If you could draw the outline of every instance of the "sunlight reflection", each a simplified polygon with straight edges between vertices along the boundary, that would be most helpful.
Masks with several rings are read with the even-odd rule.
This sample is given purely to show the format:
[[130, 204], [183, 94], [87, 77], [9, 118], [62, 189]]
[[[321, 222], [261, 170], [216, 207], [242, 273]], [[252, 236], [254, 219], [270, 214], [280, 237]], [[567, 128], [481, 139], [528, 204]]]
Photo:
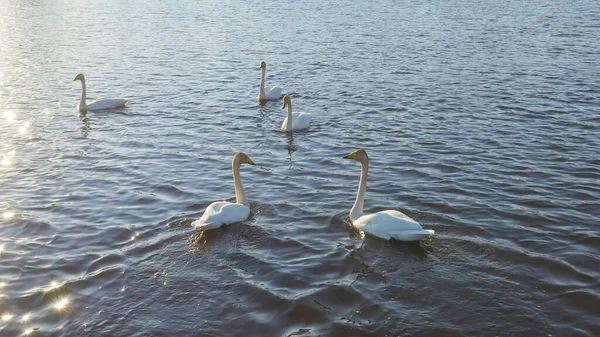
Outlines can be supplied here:
[[29, 128], [31, 124], [28, 120], [27, 122], [25, 122], [23, 126], [19, 128], [19, 132], [20, 134], [24, 134], [27, 133]]
[[4, 248], [4, 244], [0, 244], [0, 255], [4, 252], [5, 246]]
[[59, 287], [60, 287], [60, 285], [57, 280], [52, 280], [47, 287], [46, 292], [48, 292]]
[[25, 323], [31, 320], [31, 314], [27, 313], [28, 314], [23, 315], [20, 322]]
[[59, 312], [64, 311], [68, 308], [69, 303], [69, 299], [67, 297], [63, 297], [55, 302], [54, 305], [54, 309]]
[[8, 220], [14, 217], [15, 213], [11, 211], [8, 211], [3, 213], [3, 218], [6, 220]]
[[33, 331], [37, 330], [37, 328], [28, 328], [30, 329], [26, 329], [23, 334], [25, 336], [27, 336], [33, 333]]
[[4, 115], [8, 122], [13, 122], [16, 116], [13, 112], [9, 111], [5, 111], [4, 114]]
[[2, 315], [2, 321], [9, 322], [11, 321], [14, 316], [15, 315], [13, 315], [9, 313], [6, 313]]
[[16, 151], [14, 149], [9, 151], [3, 157], [1, 162], [0, 163], [1, 166], [9, 166], [12, 164], [11, 157], [12, 159], [15, 155]]
[[6, 283], [2, 282], [0, 282], [0, 290], [2, 290], [6, 285]]

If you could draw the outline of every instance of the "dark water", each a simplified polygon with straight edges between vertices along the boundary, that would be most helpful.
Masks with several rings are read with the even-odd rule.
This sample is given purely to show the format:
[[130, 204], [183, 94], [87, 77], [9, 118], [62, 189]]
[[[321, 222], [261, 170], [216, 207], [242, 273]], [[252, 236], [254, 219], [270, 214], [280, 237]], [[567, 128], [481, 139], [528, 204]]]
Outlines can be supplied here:
[[[597, 1], [437, 1], [422, 3], [399, 1], [232, 1], [0, 1], [0, 276], [0, 335], [5, 336], [489, 336], [600, 336], [600, 132], [600, 12]], [[388, 242], [355, 234], [344, 220], [354, 200], [360, 170], [358, 164], [340, 158], [360, 146], [372, 156], [366, 210], [398, 209], [438, 233], [432, 240], [420, 243]], [[242, 179], [253, 206], [250, 220], [199, 236], [190, 226], [212, 201], [233, 198], [230, 160], [235, 151], [245, 151], [259, 166], [242, 168]], [[279, 84], [291, 94], [295, 109], [314, 113], [311, 129], [290, 136], [276, 132], [284, 117], [279, 101], [257, 106], [260, 60], [268, 62], [267, 85]], [[76, 109], [81, 87], [71, 79], [80, 71], [87, 75], [88, 97], [127, 97], [131, 103], [125, 110], [79, 115]]]

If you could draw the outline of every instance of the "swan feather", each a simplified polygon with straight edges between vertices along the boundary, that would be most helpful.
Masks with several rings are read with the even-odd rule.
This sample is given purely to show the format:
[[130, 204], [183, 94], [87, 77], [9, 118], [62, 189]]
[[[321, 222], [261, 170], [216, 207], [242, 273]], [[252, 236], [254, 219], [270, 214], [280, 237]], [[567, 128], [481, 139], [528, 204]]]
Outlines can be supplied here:
[[208, 230], [220, 227], [223, 225], [244, 221], [250, 216], [250, 208], [246, 205], [224, 201], [217, 201], [209, 205], [200, 219], [193, 222], [192, 226], [201, 230]]
[[92, 110], [100, 110], [116, 108], [121, 107], [125, 107], [128, 100], [124, 99], [96, 99], [87, 104], [86, 103], [87, 109], [87, 110], [91, 111]]
[[388, 210], [370, 214], [364, 215], [359, 218], [352, 221], [352, 224], [358, 229], [375, 236], [389, 240], [391, 238], [402, 241], [416, 241], [427, 238], [435, 232], [432, 230], [426, 230], [417, 222], [403, 213], [395, 210]]
[[287, 125], [288, 117], [285, 118], [281, 127], [282, 132], [283, 131], [292, 131], [300, 130], [308, 128], [312, 119], [312, 115], [310, 113], [302, 112], [296, 112], [292, 113], [292, 130], [287, 130]]

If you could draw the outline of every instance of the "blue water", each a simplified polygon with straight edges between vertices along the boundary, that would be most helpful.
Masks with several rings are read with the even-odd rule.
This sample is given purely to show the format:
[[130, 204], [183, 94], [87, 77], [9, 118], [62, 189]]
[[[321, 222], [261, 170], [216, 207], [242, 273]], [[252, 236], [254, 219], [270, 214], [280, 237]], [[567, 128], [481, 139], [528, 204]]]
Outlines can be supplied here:
[[[600, 336], [600, 158], [600, 11], [596, 1], [415, 2], [291, 1], [267, 2], [161, 1], [52, 2], [1, 0], [0, 13], [0, 336], [237, 336]], [[360, 169], [358, 164], [340, 158], [361, 146], [371, 157], [366, 211], [400, 210], [437, 233], [432, 239], [418, 243], [389, 242], [354, 232], [345, 220], [355, 198]], [[241, 177], [253, 211], [248, 221], [202, 234], [189, 226], [213, 200], [232, 200], [231, 156], [238, 151], [246, 152], [258, 166], [242, 166]], [[267, 61], [267, 86], [278, 84], [292, 97], [294, 109], [314, 114], [310, 129], [290, 135], [277, 132], [285, 116], [280, 101], [257, 105], [260, 62]], [[80, 115], [76, 108], [81, 92], [80, 83], [71, 81], [78, 72], [86, 73], [88, 97], [126, 97], [130, 102], [126, 109]]]

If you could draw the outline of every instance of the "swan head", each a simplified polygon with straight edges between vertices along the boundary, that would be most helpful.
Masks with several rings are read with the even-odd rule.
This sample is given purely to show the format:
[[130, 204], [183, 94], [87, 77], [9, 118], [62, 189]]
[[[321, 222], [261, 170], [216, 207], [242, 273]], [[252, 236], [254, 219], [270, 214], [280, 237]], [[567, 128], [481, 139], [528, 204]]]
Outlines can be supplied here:
[[366, 162], [368, 161], [368, 157], [367, 152], [363, 149], [358, 149], [354, 151], [346, 156], [342, 157], [345, 159], [352, 159], [361, 162]]
[[75, 78], [72, 80], [74, 81], [78, 80], [82, 81], [86, 81], [85, 80], [83, 73], [78, 73], [80, 74], [77, 74]]
[[267, 62], [261, 61], [260, 65], [260, 69], [266, 69], [266, 63]]
[[246, 164], [255, 165], [255, 163], [251, 160], [249, 156], [242, 152], [237, 152], [234, 156], [232, 162], [233, 160], [233, 164], [241, 165], [242, 164]]
[[287, 105], [291, 104], [291, 100], [289, 96], [290, 95], [284, 95], [283, 100], [282, 110], [283, 109], [285, 109]]

